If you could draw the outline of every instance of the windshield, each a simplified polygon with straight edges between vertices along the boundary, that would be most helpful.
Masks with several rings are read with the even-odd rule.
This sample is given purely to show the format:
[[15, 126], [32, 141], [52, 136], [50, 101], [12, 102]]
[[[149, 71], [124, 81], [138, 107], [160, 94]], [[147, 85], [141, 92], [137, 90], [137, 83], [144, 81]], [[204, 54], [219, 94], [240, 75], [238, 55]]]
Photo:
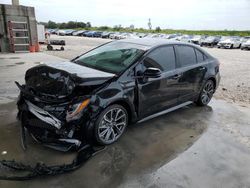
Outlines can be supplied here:
[[128, 67], [139, 57], [147, 50], [147, 47], [142, 45], [130, 43], [122, 42], [112, 42], [105, 45], [99, 47], [81, 56], [74, 61], [76, 63], [80, 65], [85, 66], [103, 71], [112, 73], [117, 74], [123, 71]]

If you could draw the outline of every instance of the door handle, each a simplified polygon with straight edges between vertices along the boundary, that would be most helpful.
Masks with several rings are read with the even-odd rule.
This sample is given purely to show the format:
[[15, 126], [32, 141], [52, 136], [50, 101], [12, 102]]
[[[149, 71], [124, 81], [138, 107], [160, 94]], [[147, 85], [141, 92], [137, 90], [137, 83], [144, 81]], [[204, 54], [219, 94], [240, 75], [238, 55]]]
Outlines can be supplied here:
[[181, 77], [183, 75], [179, 74], [175, 74], [177, 75], [174, 75], [172, 79], [177, 79]]
[[199, 70], [205, 70], [207, 68], [205, 67], [200, 67]]

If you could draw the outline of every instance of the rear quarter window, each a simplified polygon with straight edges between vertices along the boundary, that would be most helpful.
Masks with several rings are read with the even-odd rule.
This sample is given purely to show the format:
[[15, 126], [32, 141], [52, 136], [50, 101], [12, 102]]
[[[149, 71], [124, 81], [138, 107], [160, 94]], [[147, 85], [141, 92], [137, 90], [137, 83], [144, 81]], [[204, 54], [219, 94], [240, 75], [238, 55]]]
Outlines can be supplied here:
[[195, 49], [197, 60], [198, 63], [200, 63], [204, 61], [205, 59], [205, 55], [199, 50]]
[[195, 51], [193, 47], [182, 45], [184, 46], [179, 45], [181, 46], [177, 46], [179, 61], [179, 62], [182, 68], [183, 67], [184, 67], [196, 64], [196, 56]]

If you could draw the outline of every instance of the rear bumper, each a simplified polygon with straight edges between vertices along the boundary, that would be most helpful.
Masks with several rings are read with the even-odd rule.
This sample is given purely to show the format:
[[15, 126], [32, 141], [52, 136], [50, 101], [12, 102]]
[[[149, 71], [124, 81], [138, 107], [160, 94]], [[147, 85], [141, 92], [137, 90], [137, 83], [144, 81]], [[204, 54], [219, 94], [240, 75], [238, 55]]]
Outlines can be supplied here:
[[216, 88], [215, 88], [216, 90], [219, 86], [221, 78], [219, 71], [216, 75], [215, 80], [216, 78]]

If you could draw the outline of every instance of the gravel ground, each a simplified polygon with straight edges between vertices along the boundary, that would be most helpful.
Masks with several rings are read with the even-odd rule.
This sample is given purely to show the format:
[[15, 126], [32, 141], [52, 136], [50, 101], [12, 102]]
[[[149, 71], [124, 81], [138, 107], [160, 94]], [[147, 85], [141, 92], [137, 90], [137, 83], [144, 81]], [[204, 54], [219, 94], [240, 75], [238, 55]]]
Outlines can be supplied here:
[[[220, 68], [221, 76], [221, 82], [219, 87], [214, 97], [218, 99], [223, 99], [230, 102], [239, 104], [242, 106], [250, 106], [250, 51], [244, 51], [237, 49], [225, 49], [209, 48], [205, 48], [208, 52], [219, 60], [221, 64]], [[61, 39], [66, 41], [65, 51], [46, 51], [46, 46], [42, 46], [41, 48], [45, 53], [60, 57], [62, 58], [71, 59], [97, 46], [110, 41], [109, 39], [91, 38], [80, 37], [68, 36], [58, 36], [52, 35], [50, 39]], [[53, 46], [56, 48], [60, 48], [60, 46]]]

